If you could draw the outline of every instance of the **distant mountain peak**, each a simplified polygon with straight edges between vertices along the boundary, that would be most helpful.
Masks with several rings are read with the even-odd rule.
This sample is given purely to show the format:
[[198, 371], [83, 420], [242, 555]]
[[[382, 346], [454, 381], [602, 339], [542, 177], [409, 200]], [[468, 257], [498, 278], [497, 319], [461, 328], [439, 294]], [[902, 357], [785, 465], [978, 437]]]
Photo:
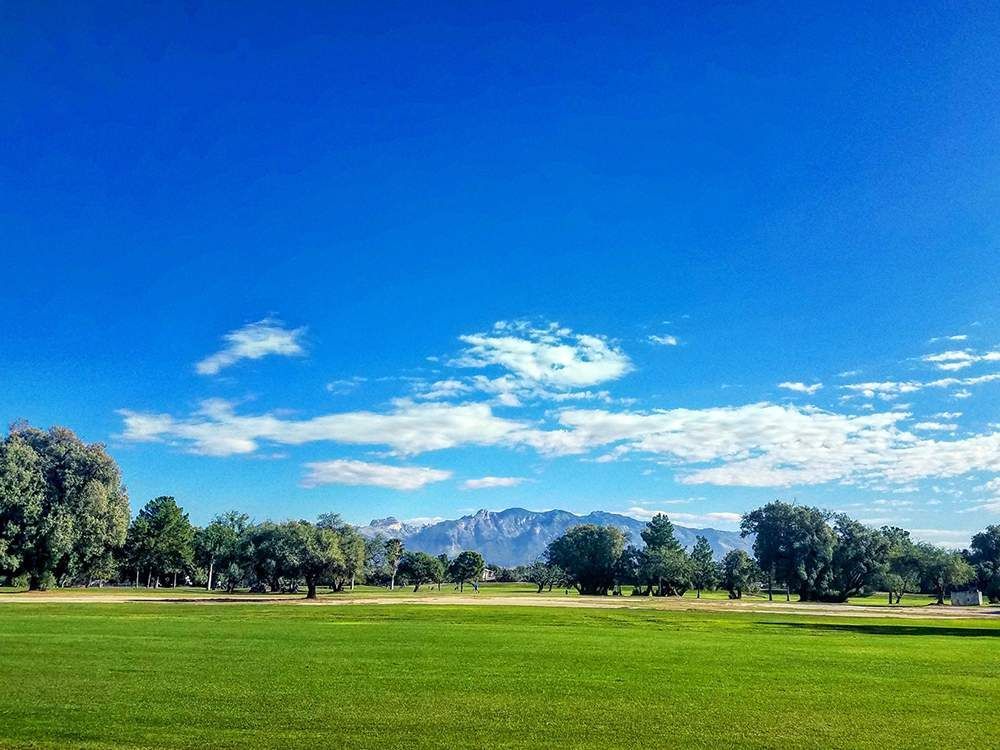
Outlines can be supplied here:
[[[548, 543], [573, 526], [588, 523], [619, 528], [628, 535], [632, 544], [642, 546], [640, 534], [646, 523], [630, 517], [605, 511], [594, 511], [582, 516], [563, 510], [531, 511], [516, 507], [498, 511], [483, 509], [457, 519], [424, 524], [402, 522], [393, 517], [373, 520], [368, 526], [359, 527], [359, 532], [368, 538], [378, 535], [399, 537], [410, 550], [453, 556], [464, 550], [480, 551], [489, 564], [511, 566], [530, 563], [540, 557]], [[687, 549], [693, 546], [696, 535], [705, 535], [718, 558], [733, 549], [749, 549], [749, 541], [735, 532], [712, 529], [693, 529], [675, 525], [675, 535]]]

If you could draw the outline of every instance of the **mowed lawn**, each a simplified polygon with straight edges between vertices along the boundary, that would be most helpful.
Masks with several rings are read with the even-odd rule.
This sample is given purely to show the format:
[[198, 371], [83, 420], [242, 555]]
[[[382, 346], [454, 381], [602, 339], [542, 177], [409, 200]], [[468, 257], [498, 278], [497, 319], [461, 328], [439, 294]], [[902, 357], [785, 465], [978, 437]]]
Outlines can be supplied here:
[[912, 620], [568, 608], [363, 605], [350, 606], [34, 603], [0, 607], [0, 747], [325, 747], [728, 747], [818, 748], [993, 747], [1000, 745], [1000, 624], [987, 620]]

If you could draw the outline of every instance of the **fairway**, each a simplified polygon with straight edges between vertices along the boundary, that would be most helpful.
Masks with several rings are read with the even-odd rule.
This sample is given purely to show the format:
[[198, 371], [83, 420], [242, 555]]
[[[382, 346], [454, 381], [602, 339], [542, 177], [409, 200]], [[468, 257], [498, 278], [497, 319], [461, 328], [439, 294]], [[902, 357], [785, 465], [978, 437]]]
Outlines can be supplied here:
[[493, 606], [356, 605], [349, 607], [167, 603], [83, 604], [29, 603], [0, 609], [0, 747], [595, 747], [910, 747], [939, 746], [981, 748], [997, 744], [991, 715], [1000, 701], [1000, 623], [984, 620], [857, 619], [770, 614]]

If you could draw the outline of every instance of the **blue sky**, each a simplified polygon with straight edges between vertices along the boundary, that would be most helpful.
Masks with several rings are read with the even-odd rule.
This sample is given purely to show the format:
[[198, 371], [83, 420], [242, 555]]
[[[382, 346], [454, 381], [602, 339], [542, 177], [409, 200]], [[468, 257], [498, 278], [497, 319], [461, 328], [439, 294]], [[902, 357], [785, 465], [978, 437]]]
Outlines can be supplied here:
[[452, 516], [484, 506], [671, 513], [681, 524], [732, 527], [735, 515], [773, 497], [786, 497], [920, 530], [921, 537], [955, 545], [1000, 515], [1000, 10], [985, 7], [940, 9], [884, 4], [877, 10], [747, 4], [741, 6], [461, 4], [301, 5], [167, 3], [151, 6], [52, 4], [3, 8], [0, 185], [4, 294], [0, 315], [0, 416], [73, 427], [86, 440], [105, 441], [122, 466], [134, 507], [159, 494], [174, 494], [199, 523], [232, 506], [262, 517], [307, 516], [336, 509], [352, 520]]

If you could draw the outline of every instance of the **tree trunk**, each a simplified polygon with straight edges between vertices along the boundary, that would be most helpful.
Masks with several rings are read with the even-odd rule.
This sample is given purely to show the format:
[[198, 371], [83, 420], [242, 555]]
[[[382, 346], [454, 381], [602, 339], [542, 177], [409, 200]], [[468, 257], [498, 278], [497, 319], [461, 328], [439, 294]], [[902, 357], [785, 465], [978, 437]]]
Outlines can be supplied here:
[[701, 595], [701, 588], [697, 589], [697, 593], [696, 598], [699, 599], [700, 599]]
[[464, 580], [463, 580], [459, 582], [459, 587], [460, 593], [464, 593]]
[[420, 586], [421, 585], [419, 581], [415, 584], [413, 591], [414, 593], [417, 592]]
[[309, 579], [306, 581], [307, 585], [307, 592], [306, 599], [317, 599], [317, 588], [315, 580]]
[[773, 602], [773, 586], [774, 568], [773, 563], [768, 574], [768, 600]]
[[888, 596], [888, 604], [891, 605], [893, 604], [893, 595], [892, 591], [889, 591]]
[[390, 583], [390, 591], [394, 590], [395, 586], [395, 578], [396, 574], [394, 570], [391, 576]]
[[208, 574], [207, 590], [210, 591], [212, 590], [212, 586], [214, 566], [214, 557], [210, 559], [210, 564]]
[[146, 589], [150, 588], [151, 584], [152, 577], [151, 570], [149, 570], [147, 576], [147, 580]]
[[350, 589], [353, 593], [355, 586], [355, 574], [352, 573], [350, 585]]
[[28, 587], [30, 591], [37, 591], [42, 590], [41, 582], [41, 578], [38, 576], [33, 574], [29, 576]]
[[176, 588], [177, 582], [177, 571], [175, 570], [173, 574], [173, 577], [172, 588]]
[[139, 568], [137, 565], [136, 572], [135, 586], [137, 590], [139, 586], [139, 579], [140, 573]]

